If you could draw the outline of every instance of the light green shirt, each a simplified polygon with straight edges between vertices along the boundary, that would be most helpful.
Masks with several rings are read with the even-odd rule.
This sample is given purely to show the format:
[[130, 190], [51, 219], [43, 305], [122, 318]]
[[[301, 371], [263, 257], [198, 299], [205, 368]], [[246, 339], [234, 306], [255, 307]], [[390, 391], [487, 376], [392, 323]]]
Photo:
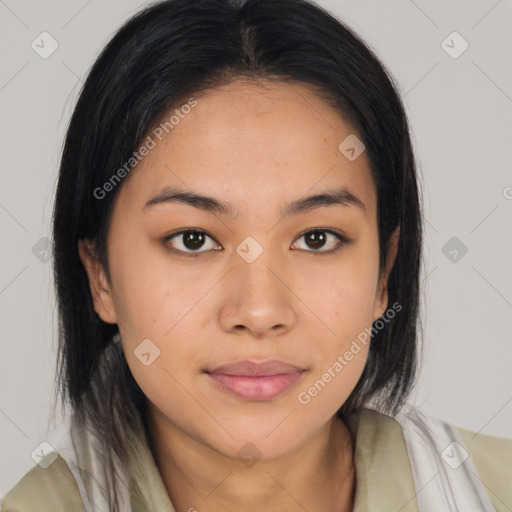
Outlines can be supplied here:
[[[413, 512], [418, 510], [412, 476], [405, 442], [400, 424], [393, 418], [368, 409], [360, 409], [349, 418], [348, 425], [355, 440], [356, 495], [353, 512]], [[85, 512], [76, 481], [64, 460], [60, 456], [46, 470], [37, 465], [28, 472], [5, 497], [0, 508], [1, 512]], [[491, 501], [498, 512], [510, 512], [512, 508], [512, 440], [472, 432], [466, 429], [458, 428]], [[130, 448], [136, 462], [130, 476], [135, 481], [143, 482], [140, 488], [149, 504], [151, 512], [176, 512], [169, 498], [149, 447], [146, 438], [141, 438], [137, 445]], [[132, 491], [131, 498], [132, 512], [150, 512], [144, 507], [142, 498]]]

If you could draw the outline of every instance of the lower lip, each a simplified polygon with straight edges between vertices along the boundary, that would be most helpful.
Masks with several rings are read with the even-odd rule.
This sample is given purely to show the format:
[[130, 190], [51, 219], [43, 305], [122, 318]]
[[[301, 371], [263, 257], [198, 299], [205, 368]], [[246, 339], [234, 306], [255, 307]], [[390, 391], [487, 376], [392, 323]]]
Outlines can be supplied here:
[[207, 374], [211, 379], [218, 383], [226, 390], [242, 398], [249, 400], [260, 401], [271, 400], [291, 387], [301, 376], [303, 372], [296, 372], [288, 374], [283, 374], [267, 376], [247, 376], [214, 374]]

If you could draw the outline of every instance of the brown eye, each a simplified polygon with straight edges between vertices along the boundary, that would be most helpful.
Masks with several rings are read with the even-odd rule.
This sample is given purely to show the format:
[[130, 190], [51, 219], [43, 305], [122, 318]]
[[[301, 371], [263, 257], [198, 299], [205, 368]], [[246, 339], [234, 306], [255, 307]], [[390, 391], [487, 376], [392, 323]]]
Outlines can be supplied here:
[[[302, 234], [297, 240], [304, 239], [306, 247], [300, 247], [300, 249], [311, 250], [310, 252], [318, 252], [324, 254], [334, 252], [346, 243], [348, 243], [349, 240], [340, 234], [331, 230], [323, 229], [316, 229], [314, 230], [310, 230]], [[320, 250], [326, 248], [326, 250]]]
[[[216, 245], [212, 238], [203, 231], [195, 230], [184, 230], [167, 237], [164, 241], [167, 245], [171, 245], [172, 250], [179, 252], [189, 253], [202, 252], [213, 249]], [[206, 243], [209, 240], [213, 241], [213, 245]], [[205, 247], [206, 244], [206, 250], [199, 250]]]

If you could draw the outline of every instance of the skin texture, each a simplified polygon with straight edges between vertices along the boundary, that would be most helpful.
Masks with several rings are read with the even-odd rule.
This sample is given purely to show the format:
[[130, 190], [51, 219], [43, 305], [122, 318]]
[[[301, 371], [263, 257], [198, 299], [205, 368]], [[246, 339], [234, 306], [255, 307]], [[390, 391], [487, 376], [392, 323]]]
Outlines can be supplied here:
[[[239, 80], [195, 97], [198, 103], [144, 159], [123, 184], [115, 205], [108, 237], [110, 283], [87, 240], [79, 242], [80, 256], [88, 273], [95, 310], [105, 322], [118, 323], [126, 359], [134, 377], [149, 400], [152, 453], [177, 512], [195, 507], [198, 511], [325, 510], [352, 510], [356, 482], [353, 464], [353, 441], [345, 424], [334, 415], [353, 390], [363, 370], [368, 352], [368, 344], [307, 404], [299, 403], [298, 392], [307, 391], [387, 308], [387, 278], [396, 254], [397, 235], [391, 239], [389, 265], [381, 277], [378, 272], [379, 257], [376, 190], [365, 151], [352, 162], [337, 147], [354, 129], [306, 85], [266, 83], [264, 87]], [[276, 358], [307, 369], [293, 387], [269, 401], [247, 401], [217, 387], [203, 371], [228, 362], [249, 359], [261, 361]], [[163, 203], [144, 209], [144, 204], [166, 186], [174, 185], [232, 203], [235, 217], [203, 211], [186, 204]], [[304, 196], [343, 186], [363, 201], [365, 210], [352, 205], [329, 205], [284, 218], [279, 211], [286, 204]], [[323, 245], [308, 244], [304, 231], [328, 227], [352, 240], [331, 254], [321, 254], [340, 243], [330, 234]], [[181, 235], [164, 243], [163, 238], [180, 230], [193, 228], [208, 232], [203, 245], [186, 246]], [[146, 367], [133, 352], [145, 338], [159, 348], [160, 356]], [[263, 251], [252, 263], [245, 261], [235, 249], [249, 236], [255, 239]], [[257, 463], [249, 465], [241, 461], [239, 451], [247, 444]], [[190, 253], [197, 247], [198, 257], [168, 251], [165, 246]]]

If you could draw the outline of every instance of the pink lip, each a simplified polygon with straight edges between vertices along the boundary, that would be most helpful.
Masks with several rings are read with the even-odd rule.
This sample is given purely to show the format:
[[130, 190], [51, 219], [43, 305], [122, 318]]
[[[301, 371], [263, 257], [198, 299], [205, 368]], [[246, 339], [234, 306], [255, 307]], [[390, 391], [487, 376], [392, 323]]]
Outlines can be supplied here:
[[209, 377], [224, 389], [236, 395], [245, 399], [259, 401], [271, 400], [289, 388], [301, 377], [303, 370], [297, 366], [286, 363], [282, 361], [273, 360], [262, 363], [257, 363], [249, 361], [242, 361], [219, 366], [213, 370], [207, 372]]

